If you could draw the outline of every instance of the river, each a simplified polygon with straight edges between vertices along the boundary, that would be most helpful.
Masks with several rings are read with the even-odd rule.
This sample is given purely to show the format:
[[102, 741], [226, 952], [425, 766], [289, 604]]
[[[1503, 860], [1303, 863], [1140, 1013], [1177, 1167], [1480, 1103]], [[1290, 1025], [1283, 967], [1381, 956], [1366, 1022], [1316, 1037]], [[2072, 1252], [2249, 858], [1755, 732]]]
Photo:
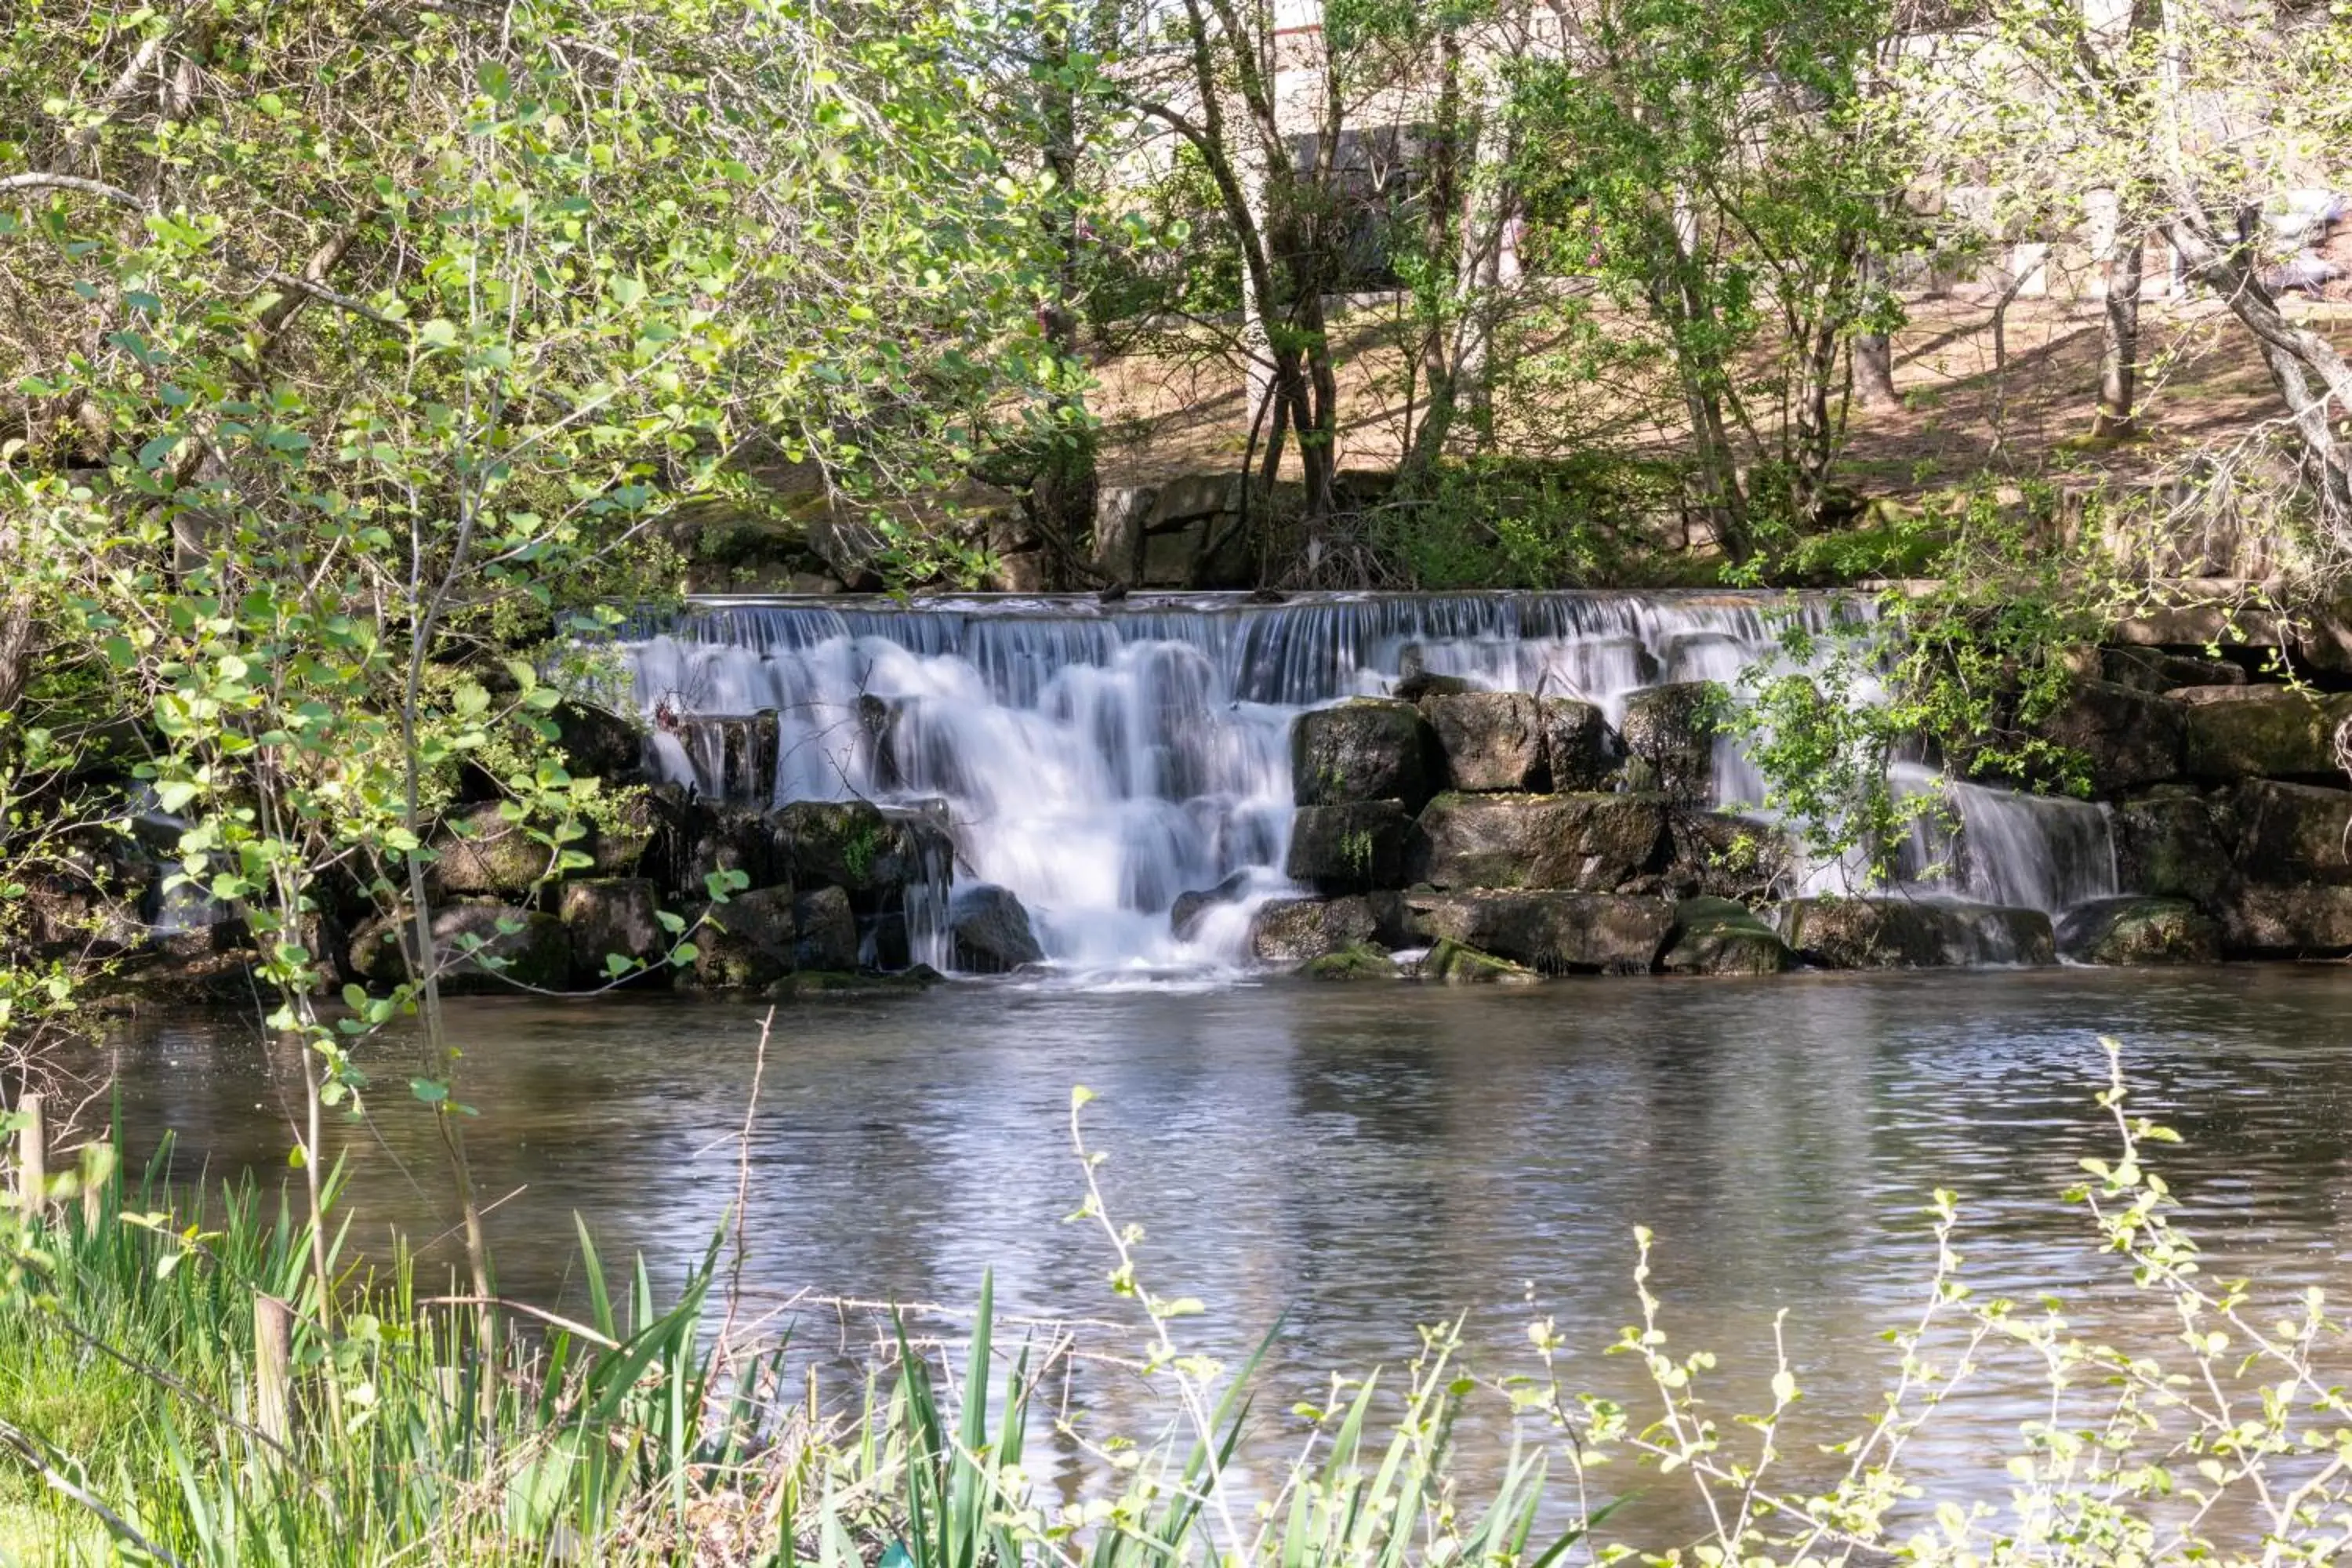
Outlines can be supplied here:
[[[1503, 993], [1287, 982], [1104, 991], [963, 982], [915, 996], [793, 1004], [777, 1010], [756, 1108], [749, 1107], [764, 1007], [647, 997], [575, 1005], [477, 1000], [454, 1006], [473, 1148], [506, 1294], [562, 1310], [583, 1301], [572, 1216], [583, 1218], [609, 1261], [637, 1254], [670, 1283], [703, 1255], [744, 1181], [747, 1309], [845, 1369], [872, 1340], [874, 1321], [820, 1297], [968, 1305], [990, 1268], [1006, 1313], [1120, 1321], [1100, 1233], [1065, 1222], [1083, 1191], [1066, 1126], [1073, 1085], [1097, 1091], [1086, 1119], [1115, 1218], [1145, 1227], [1138, 1262], [1151, 1289], [1208, 1305], [1181, 1327], [1192, 1343], [1234, 1359], [1271, 1331], [1266, 1409], [1320, 1394], [1328, 1373], [1401, 1364], [1423, 1325], [1463, 1318], [1468, 1364], [1486, 1376], [1530, 1370], [1527, 1322], [1539, 1311], [1557, 1321], [1570, 1383], [1635, 1397], [1633, 1363], [1599, 1353], [1634, 1315], [1632, 1228], [1656, 1233], [1655, 1289], [1676, 1348], [1721, 1352], [1727, 1399], [1759, 1397], [1777, 1312], [1820, 1435], [1856, 1427], [1892, 1366], [1881, 1332], [1916, 1315], [1933, 1258], [1924, 1205], [1936, 1186], [1960, 1194], [1968, 1279], [1986, 1294], [2068, 1293], [2089, 1325], [2160, 1343], [2166, 1313], [2126, 1290], [2060, 1193], [2112, 1139], [2092, 1101], [2105, 1069], [2099, 1035], [2119, 1037], [2140, 1105], [2186, 1135], [2161, 1156], [2219, 1276], [2240, 1265], [2266, 1294], [2345, 1282], [2344, 1208], [2352, 1191], [2352, 970], [2276, 966], [2171, 971], [1802, 975], [1763, 981], [1585, 980]], [[177, 1173], [283, 1173], [299, 1081], [247, 1022], [203, 1014], [141, 1021], [120, 1033], [113, 1060], [134, 1154], [173, 1131]], [[375, 1079], [362, 1121], [341, 1123], [356, 1247], [378, 1250], [395, 1227], [448, 1258], [446, 1185], [399, 1045], [362, 1050]], [[2011, 1443], [2040, 1385], [2016, 1365], [1991, 1369], [1918, 1457], [1962, 1469]], [[1491, 1411], [1465, 1428], [1479, 1466], [1499, 1458], [1507, 1423]], [[1122, 1411], [1134, 1392], [1117, 1375], [1087, 1371], [1098, 1402]], [[1083, 1341], [1109, 1352], [1135, 1347], [1140, 1333], [1089, 1328]]]

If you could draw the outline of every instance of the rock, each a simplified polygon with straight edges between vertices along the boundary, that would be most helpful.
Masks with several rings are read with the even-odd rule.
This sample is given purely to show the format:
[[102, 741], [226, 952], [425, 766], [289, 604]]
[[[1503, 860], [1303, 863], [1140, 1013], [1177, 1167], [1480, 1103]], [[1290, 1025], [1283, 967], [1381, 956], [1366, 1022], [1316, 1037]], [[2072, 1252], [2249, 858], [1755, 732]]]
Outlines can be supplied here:
[[1425, 697], [1419, 704], [1434, 734], [1443, 763], [1445, 788], [1468, 792], [1524, 791], [1545, 787], [1548, 781], [1544, 732], [1536, 699], [1521, 692], [1467, 691]]
[[501, 815], [497, 802], [456, 808], [445, 815], [426, 841], [434, 853], [433, 881], [443, 893], [465, 896], [520, 897], [552, 872], [555, 852]]
[[1171, 912], [1171, 932], [1180, 941], [1193, 941], [1202, 916], [1211, 909], [1238, 902], [1249, 888], [1252, 879], [1249, 871], [1234, 872], [1212, 889], [1187, 891], [1173, 900]]
[[769, 814], [792, 879], [843, 887], [860, 909], [874, 907], [878, 897], [927, 879], [926, 859], [944, 868], [953, 851], [945, 831], [926, 816], [887, 814], [868, 802], [793, 802]]
[[2221, 956], [2220, 928], [2193, 904], [2182, 900], [2126, 896], [2088, 902], [2064, 912], [2054, 931], [2057, 952], [2063, 958], [2084, 964], [2117, 966], [2215, 963]]
[[1839, 969], [1876, 969], [2006, 964], [2047, 964], [2055, 961], [2054, 938], [2048, 917], [2039, 911], [1959, 901], [1891, 898], [1803, 899], [1781, 905], [1781, 933], [1790, 947], [1809, 963]]
[[1455, 942], [1548, 973], [1583, 972], [1627, 973], [1648, 973], [1674, 929], [1674, 908], [1666, 900], [1633, 895], [1563, 891], [1486, 891], [1448, 893], [1409, 893], [1404, 901], [1407, 928], [1423, 940]]
[[658, 892], [650, 878], [607, 878], [567, 882], [561, 890], [559, 914], [570, 942], [572, 984], [584, 988], [606, 984], [615, 976], [608, 965], [608, 955], [617, 955], [634, 965], [620, 973], [644, 973], [666, 954], [671, 939], [658, 921]]
[[1628, 752], [1646, 764], [1654, 786], [1678, 804], [1707, 804], [1713, 799], [1713, 763], [1717, 715], [1726, 697], [1722, 687], [1712, 681], [1666, 683], [1637, 690], [1627, 696], [1619, 730]]
[[1624, 761], [1601, 709], [1591, 703], [1566, 698], [1539, 699], [1539, 721], [1544, 735], [1545, 770], [1549, 789], [1561, 794], [1604, 791], [1613, 787]]
[[1408, 846], [1414, 831], [1413, 819], [1398, 801], [1379, 801], [1316, 805], [1300, 808], [1294, 816], [1285, 875], [1326, 895], [1398, 888], [1403, 884]]
[[1420, 962], [1417, 973], [1423, 979], [1450, 985], [1489, 984], [1521, 985], [1538, 984], [1541, 977], [1534, 971], [1452, 940], [1441, 939]]
[[793, 938], [792, 961], [795, 971], [833, 971], [855, 969], [861, 962], [857, 922], [846, 891], [837, 887], [825, 887], [797, 894], [792, 900]]
[[2182, 706], [2186, 729], [2185, 772], [2199, 779], [2225, 783], [2249, 777], [2295, 778], [2342, 778], [2336, 745], [2336, 728], [2352, 713], [2352, 694], [2326, 695], [2309, 694], [2281, 687], [2212, 687], [2186, 689], [2168, 694], [2168, 700]]
[[2174, 778], [2181, 772], [2184, 724], [2179, 706], [2142, 689], [2106, 681], [2084, 679], [2073, 682], [2057, 707], [2036, 726], [2042, 738], [2081, 754], [2086, 762], [2089, 781], [2095, 793], [2107, 795]]
[[1668, 890], [1684, 899], [1705, 897], [1746, 902], [1768, 900], [1780, 896], [1801, 864], [1800, 850], [1782, 827], [1734, 813], [1678, 806], [1667, 812], [1668, 863], [1663, 879]]
[[659, 814], [654, 791], [635, 785], [610, 798], [594, 822], [586, 848], [593, 860], [593, 875], [606, 878], [636, 876], [659, 833]]
[[763, 995], [772, 1000], [788, 1001], [841, 997], [852, 998], [917, 994], [944, 982], [946, 977], [927, 964], [917, 964], [893, 974], [865, 972], [804, 970], [782, 977], [763, 987]]
[[637, 775], [643, 768], [645, 729], [642, 720], [588, 703], [568, 700], [559, 703], [550, 715], [558, 731], [557, 741], [573, 777], [593, 777], [620, 783]]
[[1284, 899], [1268, 900], [1256, 910], [1250, 928], [1250, 952], [1262, 963], [1297, 964], [1374, 940], [1382, 923], [1370, 900], [1360, 896], [1329, 900]]
[[[501, 904], [471, 902], [446, 905], [434, 912], [430, 923], [443, 994], [461, 994], [507, 990], [517, 985], [556, 991], [567, 987], [572, 967], [572, 942], [562, 921], [555, 917]], [[370, 984], [385, 987], [407, 980], [411, 972], [402, 954], [413, 933], [412, 922], [378, 918], [364, 924], [353, 936], [349, 955], [352, 970]]]
[[1616, 888], [1650, 868], [1664, 829], [1665, 806], [1655, 797], [1608, 795], [1488, 796], [1450, 795], [1437, 796], [1421, 815], [1407, 866], [1409, 879], [1444, 888], [1465, 887], [1561, 889], [1599, 891]]
[[2104, 680], [2153, 693], [2161, 693], [2177, 688], [2246, 684], [2246, 670], [2227, 661], [2174, 654], [2152, 647], [2108, 647], [2098, 650], [2097, 670]]
[[747, 714], [682, 713], [657, 707], [656, 723], [692, 763], [701, 793], [734, 805], [765, 810], [772, 805], [776, 793], [781, 742], [780, 716], [772, 709]]
[[2327, 885], [2271, 887], [2242, 883], [2225, 891], [2211, 909], [2219, 922], [2223, 950], [2235, 956], [2332, 956], [2352, 950], [2352, 887]]
[[658, 824], [645, 868], [667, 890], [698, 901], [710, 897], [709, 878], [714, 872], [740, 871], [747, 889], [776, 886], [791, 880], [790, 859], [775, 822], [761, 809], [724, 805], [691, 795], [673, 785], [651, 791]]
[[1430, 757], [1435, 742], [1418, 708], [1410, 703], [1386, 699], [1357, 699], [1298, 715], [1292, 731], [1295, 801], [1300, 805], [1391, 800], [1402, 801], [1408, 811], [1417, 811], [1429, 797]]
[[2352, 834], [2352, 792], [2264, 780], [2250, 780], [2235, 791], [2234, 809], [2238, 828], [2235, 864], [2238, 874], [2249, 882], [2273, 884], [2313, 882], [2352, 885], [2352, 854], [2347, 854], [2347, 834]]
[[762, 988], [794, 970], [798, 928], [791, 887], [773, 887], [736, 893], [726, 903], [709, 905], [688, 936], [698, 951], [690, 973], [694, 984], [715, 990], [748, 990]]
[[2234, 879], [2233, 859], [2216, 804], [2189, 788], [2174, 788], [2121, 803], [2114, 810], [2113, 824], [2120, 885], [2127, 890], [2158, 897], [2188, 899], [2210, 908]]
[[1096, 491], [1094, 538], [1097, 552], [1096, 570], [1108, 584], [1124, 586], [1140, 580], [1146, 529], [1159, 493], [1153, 487], [1100, 485]]
[[1357, 942], [1346, 948], [1309, 960], [1296, 972], [1304, 977], [1319, 981], [1395, 980], [1402, 973], [1395, 962], [1387, 952], [1371, 943]]
[[1780, 934], [1747, 906], [1721, 898], [1701, 897], [1683, 900], [1675, 906], [1674, 936], [1660, 965], [1666, 973], [1691, 974], [1775, 974], [1790, 967], [1794, 958]]
[[957, 886], [950, 907], [956, 967], [972, 973], [1004, 973], [1044, 961], [1045, 955], [1034, 932], [1028, 911], [1010, 890], [992, 884], [978, 883]]
[[1402, 677], [1391, 694], [1400, 700], [1419, 704], [1433, 697], [1473, 692], [1479, 689], [1463, 677], [1432, 672], [1416, 668]]

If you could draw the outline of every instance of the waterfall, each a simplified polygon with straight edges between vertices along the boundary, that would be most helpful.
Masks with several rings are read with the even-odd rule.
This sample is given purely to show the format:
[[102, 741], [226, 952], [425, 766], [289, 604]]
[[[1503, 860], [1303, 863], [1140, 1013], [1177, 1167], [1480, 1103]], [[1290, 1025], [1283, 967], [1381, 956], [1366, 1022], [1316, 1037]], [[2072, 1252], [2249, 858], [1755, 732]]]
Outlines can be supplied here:
[[[1582, 699], [1617, 721], [1629, 693], [1666, 681], [1733, 680], [1750, 664], [1773, 659], [1791, 621], [1817, 635], [1853, 610], [1828, 594], [1559, 593], [1314, 595], [1266, 605], [1229, 595], [1155, 595], [1107, 605], [1091, 600], [978, 596], [898, 604], [867, 600], [702, 601], [675, 617], [635, 626], [620, 646], [637, 705], [656, 721], [654, 760], [664, 776], [718, 795], [752, 779], [773, 801], [858, 799], [939, 813], [955, 843], [955, 879], [1004, 885], [1026, 905], [1050, 961], [1074, 971], [1195, 969], [1239, 963], [1254, 906], [1282, 891], [1292, 804], [1288, 729], [1297, 712], [1353, 695], [1385, 693], [1412, 667], [1482, 687]], [[2095, 884], [2094, 810], [1961, 786], [1969, 895], [2054, 909]], [[950, 944], [938, 887], [908, 913], [915, 955], [939, 964]], [[1752, 804], [1762, 791], [1754, 769], [1727, 739], [1717, 748], [1717, 787], [1725, 805]], [[1177, 898], [1223, 885], [1234, 895], [1177, 937], [1169, 916]], [[2073, 846], [2043, 857], [2038, 841]]]

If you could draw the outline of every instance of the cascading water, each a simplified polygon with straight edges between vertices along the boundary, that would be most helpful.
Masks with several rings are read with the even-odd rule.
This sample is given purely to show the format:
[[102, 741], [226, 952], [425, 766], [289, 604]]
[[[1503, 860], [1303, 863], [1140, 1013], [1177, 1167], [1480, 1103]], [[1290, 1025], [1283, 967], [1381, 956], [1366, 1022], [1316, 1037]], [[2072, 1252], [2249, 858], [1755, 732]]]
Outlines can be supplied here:
[[[1828, 595], [1580, 593], [1318, 596], [1264, 606], [1230, 595], [1158, 597], [1121, 604], [1021, 598], [929, 601], [914, 607], [833, 601], [709, 602], [623, 645], [638, 704], [656, 720], [656, 761], [667, 777], [720, 795], [753, 777], [775, 801], [860, 799], [940, 814], [955, 841], [955, 879], [1008, 887], [1030, 910], [1049, 960], [1074, 971], [1190, 969], [1239, 962], [1251, 910], [1281, 890], [1293, 802], [1287, 730], [1299, 711], [1353, 695], [1386, 693], [1411, 668], [1461, 678], [1478, 687], [1580, 698], [1617, 721], [1631, 692], [1663, 682], [1735, 679], [1749, 665], [1774, 658], [1791, 618], [1817, 635], [1850, 610]], [[1955, 792], [1967, 849], [1940, 885], [1968, 896], [2051, 910], [2113, 889], [2113, 859], [2098, 809], [1960, 784]], [[1728, 739], [1719, 745], [1715, 779], [1724, 805], [1759, 799], [1761, 779]], [[1233, 880], [1242, 893], [1178, 938], [1168, 915], [1178, 897]], [[682, 740], [675, 721], [693, 714], [743, 718], [719, 741], [705, 728]], [[925, 910], [926, 950], [944, 953], [943, 910]], [[742, 756], [746, 745], [773, 749], [772, 773]]]

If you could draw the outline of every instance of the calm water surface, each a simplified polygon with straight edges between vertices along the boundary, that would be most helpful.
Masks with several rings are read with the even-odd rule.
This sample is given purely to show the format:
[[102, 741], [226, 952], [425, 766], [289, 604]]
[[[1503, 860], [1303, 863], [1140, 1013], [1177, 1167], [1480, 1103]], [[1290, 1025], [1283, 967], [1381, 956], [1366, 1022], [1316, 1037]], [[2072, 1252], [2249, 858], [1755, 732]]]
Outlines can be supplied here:
[[[1529, 1370], [1526, 1323], [1540, 1309], [1570, 1341], [1569, 1377], [1631, 1395], [1628, 1363], [1598, 1353], [1633, 1317], [1632, 1227], [1657, 1233], [1654, 1278], [1677, 1346], [1722, 1352], [1727, 1398], [1758, 1395], [1779, 1311], [1822, 1436], [1869, 1412], [1892, 1353], [1876, 1336], [1916, 1314], [1933, 1256], [1922, 1207], [1936, 1186], [1960, 1193], [1969, 1279], [1989, 1293], [2082, 1292], [2103, 1330], [2161, 1342], [2166, 1314], [2125, 1294], [2059, 1193], [2110, 1141], [2092, 1100], [2105, 1070], [2099, 1035], [2121, 1037], [2140, 1104], [2188, 1137], [2162, 1158], [2207, 1248], [2269, 1290], [2347, 1283], [2345, 1207], [2352, 1192], [2352, 970], [2272, 967], [2165, 972], [1798, 976], [1757, 983], [1607, 979], [1498, 993], [1277, 984], [1208, 991], [1074, 992], [960, 984], [921, 995], [779, 1007], [747, 1151], [740, 1142], [763, 1008], [660, 998], [581, 1005], [477, 1002], [456, 1006], [475, 1153], [506, 1293], [561, 1307], [580, 1301], [572, 1216], [582, 1216], [609, 1260], [637, 1253], [671, 1280], [704, 1254], [748, 1164], [747, 1279], [807, 1343], [863, 1344], [871, 1325], [811, 1302], [818, 1295], [967, 1304], [992, 1267], [1004, 1311], [1117, 1318], [1100, 1235], [1064, 1222], [1082, 1190], [1066, 1120], [1074, 1084], [1097, 1091], [1087, 1119], [1114, 1214], [1147, 1228], [1139, 1261], [1153, 1289], [1208, 1302], [1195, 1342], [1235, 1355], [1275, 1329], [1267, 1410], [1318, 1394], [1328, 1373], [1407, 1360], [1419, 1325], [1463, 1317], [1474, 1367], [1493, 1375]], [[133, 1143], [176, 1132], [178, 1169], [283, 1171], [299, 1079], [247, 1024], [212, 1016], [142, 1022], [115, 1048]], [[358, 1243], [443, 1235], [452, 1219], [427, 1121], [409, 1101], [402, 1052], [374, 1052], [368, 1121], [345, 1127]], [[2031, 1407], [2031, 1381], [1993, 1373], [1923, 1456], [1930, 1465], [1983, 1459]], [[1077, 1398], [1118, 1407], [1118, 1374], [1082, 1368]], [[1499, 1456], [1505, 1422], [1490, 1416], [1468, 1438]]]

